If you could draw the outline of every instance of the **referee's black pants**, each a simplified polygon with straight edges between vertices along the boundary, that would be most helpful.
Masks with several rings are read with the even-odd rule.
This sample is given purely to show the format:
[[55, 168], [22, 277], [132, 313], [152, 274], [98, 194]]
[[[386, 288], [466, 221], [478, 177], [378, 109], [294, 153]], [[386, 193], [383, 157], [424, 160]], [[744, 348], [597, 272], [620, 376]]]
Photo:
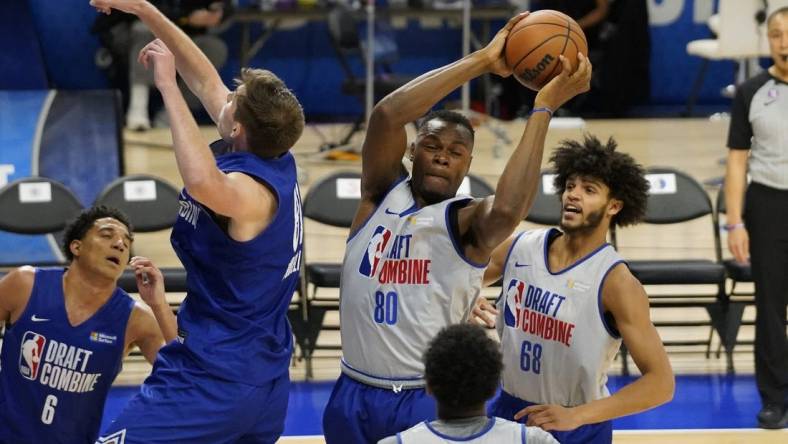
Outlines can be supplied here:
[[744, 217], [749, 236], [752, 270], [755, 287], [756, 316], [755, 325], [755, 363], [756, 381], [763, 404], [784, 404], [788, 391], [788, 337], [786, 333], [786, 308], [788, 304], [788, 190], [780, 190], [753, 182], [748, 188], [746, 195]]

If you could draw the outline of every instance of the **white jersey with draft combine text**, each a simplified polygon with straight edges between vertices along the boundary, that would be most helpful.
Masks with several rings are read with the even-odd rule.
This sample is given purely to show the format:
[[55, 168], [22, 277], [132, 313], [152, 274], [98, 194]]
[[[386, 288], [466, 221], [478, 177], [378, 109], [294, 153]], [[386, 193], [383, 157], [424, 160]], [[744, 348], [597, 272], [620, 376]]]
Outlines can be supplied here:
[[623, 261], [611, 244], [605, 244], [585, 257], [563, 270], [549, 270], [548, 256], [549, 239], [561, 234], [557, 229], [541, 229], [524, 232], [514, 241], [505, 264], [502, 293], [497, 303], [499, 311], [498, 327], [504, 359], [503, 390], [516, 397], [532, 403], [573, 406], [610, 396], [606, 386], [607, 371], [621, 344], [620, 336], [605, 321], [601, 302], [602, 285], [610, 270]]
[[341, 335], [343, 354], [342, 369], [345, 374], [361, 382], [382, 387], [423, 387], [423, 369], [422, 356], [430, 340], [444, 327], [466, 320], [472, 303], [479, 293], [486, 264], [475, 264], [465, 259], [458, 241], [454, 239], [448, 222], [450, 205], [469, 198], [459, 197], [417, 209], [408, 180], [401, 180], [384, 198], [365, 224], [348, 240], [341, 277], [340, 302]]

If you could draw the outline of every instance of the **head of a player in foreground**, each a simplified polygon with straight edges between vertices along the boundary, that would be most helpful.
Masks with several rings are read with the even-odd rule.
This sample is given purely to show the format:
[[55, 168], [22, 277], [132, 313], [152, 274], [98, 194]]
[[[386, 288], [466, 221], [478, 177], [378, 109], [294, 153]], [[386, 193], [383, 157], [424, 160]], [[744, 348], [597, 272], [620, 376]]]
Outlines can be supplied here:
[[130, 248], [133, 241], [132, 227], [127, 216], [119, 210], [105, 206], [95, 206], [83, 211], [65, 228], [62, 249], [63, 253], [70, 264], [70, 268], [78, 267], [83, 271], [108, 279], [117, 280], [130, 260]]
[[767, 20], [767, 34], [772, 58], [774, 62], [774, 67], [777, 71], [777, 75], [783, 78], [788, 78], [788, 7], [783, 7], [771, 13]]
[[555, 172], [554, 187], [561, 200], [562, 208], [560, 226], [563, 231], [570, 234], [589, 234], [600, 230], [605, 234], [611, 225], [625, 226], [637, 223], [645, 214], [649, 187], [644, 170], [630, 155], [616, 151], [617, 143], [611, 138], [604, 145], [593, 135], [586, 135], [583, 141], [567, 140], [563, 141], [551, 156], [550, 162]]
[[422, 197], [427, 204], [433, 204], [454, 197], [470, 167], [475, 133], [470, 121], [463, 115], [452, 111], [441, 110], [430, 112], [417, 123], [416, 141], [411, 144], [409, 155], [412, 162], [412, 185], [414, 193]]
[[486, 415], [485, 402], [494, 395], [498, 386], [503, 364], [499, 345], [488, 337], [483, 327], [471, 324], [458, 324], [447, 327], [440, 331], [432, 341], [424, 355], [425, 375], [427, 390], [437, 401], [439, 419], [451, 419]]
[[218, 121], [218, 131], [223, 139], [234, 146], [264, 158], [276, 157], [285, 153], [297, 142], [304, 128], [304, 115], [301, 105], [295, 96], [287, 87], [283, 81], [270, 71], [259, 69], [243, 68], [240, 78], [235, 80], [236, 90], [228, 94], [227, 101], [221, 110]]

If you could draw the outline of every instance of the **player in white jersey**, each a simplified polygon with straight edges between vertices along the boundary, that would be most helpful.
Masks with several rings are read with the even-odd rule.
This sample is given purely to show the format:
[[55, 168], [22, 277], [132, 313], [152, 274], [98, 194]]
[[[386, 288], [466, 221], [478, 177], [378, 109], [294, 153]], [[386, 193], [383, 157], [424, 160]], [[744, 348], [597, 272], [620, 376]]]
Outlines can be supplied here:
[[[583, 142], [564, 141], [549, 159], [557, 173], [554, 184], [562, 203], [560, 228], [527, 231], [505, 242], [494, 254], [485, 276], [485, 281], [494, 282], [503, 275], [503, 289], [495, 310], [486, 301], [478, 300], [473, 313], [489, 321], [488, 312], [495, 312], [504, 358], [502, 393], [490, 407], [493, 415], [516, 420], [527, 418], [527, 423], [551, 431], [561, 443], [609, 443], [613, 440], [611, 419], [649, 409], [671, 400], [674, 388], [672, 370], [660, 338], [650, 319], [648, 298], [642, 286], [606, 239], [610, 225], [624, 226], [636, 223], [645, 213], [648, 186], [643, 170], [629, 155], [615, 151], [616, 145], [611, 138], [605, 146], [593, 136], [587, 136]], [[606, 373], [623, 340], [643, 376], [611, 395], [606, 387]]]
[[489, 338], [481, 327], [465, 323], [449, 326], [440, 331], [431, 342], [424, 356], [425, 377], [428, 391], [437, 401], [438, 420], [423, 422], [405, 431], [381, 440], [378, 444], [437, 444], [454, 441], [475, 444], [526, 444], [557, 444], [556, 440], [548, 433], [537, 427], [527, 427], [522, 424], [486, 415], [485, 404], [496, 392], [503, 366], [501, 353], [497, 342]]
[[371, 115], [364, 141], [360, 204], [354, 219], [343, 265], [340, 292], [340, 318], [343, 351], [342, 374], [335, 386], [324, 415], [324, 432], [328, 443], [372, 443], [434, 416], [434, 403], [424, 392], [422, 355], [429, 341], [442, 327], [465, 320], [481, 287], [483, 270], [496, 246], [511, 235], [535, 196], [544, 142], [552, 110], [589, 88], [591, 65], [583, 56], [576, 72], [562, 56], [563, 72], [540, 91], [522, 137], [499, 180], [495, 196], [480, 200], [454, 197], [471, 163], [474, 133], [468, 119], [454, 112], [441, 112], [428, 115], [418, 126], [415, 140], [408, 153], [413, 165], [410, 178], [401, 161], [408, 147], [405, 126], [419, 118], [444, 97], [471, 79], [490, 72], [505, 76], [510, 74], [502, 55], [507, 33], [524, 14], [511, 19], [486, 47], [458, 61], [418, 77], [378, 102]]

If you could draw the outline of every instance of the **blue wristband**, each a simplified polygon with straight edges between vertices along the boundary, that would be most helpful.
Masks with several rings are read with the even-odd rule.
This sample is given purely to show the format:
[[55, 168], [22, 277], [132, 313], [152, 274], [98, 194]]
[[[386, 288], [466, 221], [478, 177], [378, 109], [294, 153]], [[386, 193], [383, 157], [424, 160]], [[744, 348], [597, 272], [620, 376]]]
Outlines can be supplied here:
[[537, 112], [547, 112], [551, 118], [553, 115], [553, 111], [548, 107], [541, 107], [539, 108], [535, 108], [531, 110], [530, 114], [533, 114]]

